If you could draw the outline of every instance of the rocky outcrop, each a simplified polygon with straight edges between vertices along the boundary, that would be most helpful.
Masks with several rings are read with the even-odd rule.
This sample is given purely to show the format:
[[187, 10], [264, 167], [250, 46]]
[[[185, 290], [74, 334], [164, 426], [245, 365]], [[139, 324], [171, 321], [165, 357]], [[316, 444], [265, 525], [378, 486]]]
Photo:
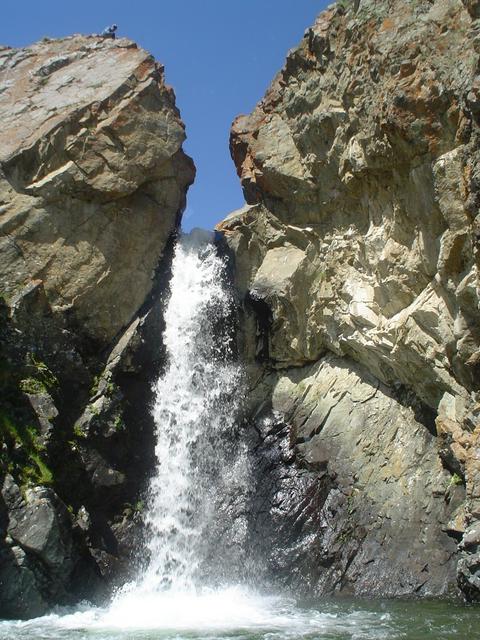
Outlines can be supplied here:
[[[275, 472], [285, 480], [280, 496], [271, 492], [269, 519], [277, 523], [283, 509], [289, 551], [281, 560], [286, 577], [321, 593], [340, 590], [381, 595], [443, 595], [454, 591], [458, 566], [458, 584], [468, 597], [479, 597], [478, 478], [480, 348], [478, 286], [479, 246], [479, 96], [478, 3], [457, 0], [363, 1], [334, 4], [316, 20], [252, 114], [238, 117], [232, 127], [231, 148], [248, 206], [230, 215], [218, 228], [234, 257], [242, 327], [240, 343], [250, 376], [250, 419], [256, 423], [262, 451], [265, 439], [281, 452], [287, 443], [290, 453], [276, 457]], [[277, 566], [280, 553], [269, 540], [271, 567]], [[264, 475], [259, 487], [269, 486]], [[266, 419], [273, 431], [261, 426]]]
[[53, 312], [67, 314], [92, 338], [108, 344], [131, 320], [152, 288], [152, 277], [184, 201], [186, 187], [193, 179], [192, 166], [180, 149], [185, 136], [175, 105], [172, 91], [164, 85], [162, 68], [145, 52], [129, 41], [74, 37], [69, 39], [40, 43], [28, 49], [17, 50], [5, 49], [0, 52], [1, 177], [3, 294], [11, 299], [18, 295], [26, 283], [40, 279]]
[[101, 585], [101, 576], [118, 573], [127, 558], [141, 505], [141, 489], [153, 455], [151, 419], [147, 411], [152, 371], [161, 358], [161, 291], [168, 273], [170, 245], [185, 204], [186, 191], [194, 176], [193, 162], [181, 151], [185, 134], [172, 91], [164, 82], [163, 68], [132, 41], [76, 36], [59, 40], [45, 40], [25, 49], [0, 48], [0, 293], [2, 368], [0, 377], [2, 454], [1, 459], [4, 486], [17, 487], [15, 501], [3, 500], [4, 540], [1, 544], [0, 581], [2, 592], [0, 615], [22, 617], [41, 613], [54, 603], [77, 597], [81, 583]]
[[95, 566], [68, 510], [52, 489], [44, 487], [35, 487], [26, 489], [24, 498], [11, 476], [6, 474], [2, 490], [2, 499], [8, 512], [6, 534], [7, 544], [2, 548], [0, 589], [3, 609], [18, 618], [42, 614], [51, 602], [69, 602], [73, 594], [77, 597], [86, 597], [96, 582]]

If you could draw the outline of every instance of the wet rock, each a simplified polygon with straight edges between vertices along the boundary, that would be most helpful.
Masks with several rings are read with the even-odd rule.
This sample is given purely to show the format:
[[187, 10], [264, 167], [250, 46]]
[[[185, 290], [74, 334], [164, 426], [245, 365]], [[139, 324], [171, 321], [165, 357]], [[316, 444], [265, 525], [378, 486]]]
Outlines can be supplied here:
[[93, 563], [88, 564], [86, 546], [75, 536], [72, 519], [66, 507], [51, 488], [33, 487], [26, 490], [24, 497], [11, 476], [7, 475], [3, 482], [2, 497], [8, 510], [7, 536], [0, 552], [0, 585], [3, 596], [1, 603], [1, 616], [27, 618], [45, 613], [55, 602], [65, 603], [72, 602], [73, 594], [83, 592], [83, 584], [75, 584], [76, 580], [89, 582], [92, 588], [95, 581], [95, 569]]
[[[446, 592], [455, 577], [455, 569], [450, 561], [457, 543], [443, 530], [466, 495], [446, 496], [452, 481], [450, 474], [443, 469], [434, 447], [434, 436], [416, 419], [413, 410], [403, 405], [387, 387], [356, 365], [343, 359], [327, 356], [315, 365], [302, 369], [289, 369], [272, 377], [264, 391], [271, 393], [271, 416], [283, 416], [283, 430], [262, 444], [262, 454], [269, 462], [257, 467], [258, 501], [272, 505], [259, 519], [260, 538], [264, 541], [272, 578], [306, 593], [326, 594], [339, 591], [380, 596], [407, 595], [439, 595]], [[291, 455], [282, 459], [279, 448], [282, 437], [290, 447]]]
[[19, 546], [2, 545], [0, 552], [0, 585], [1, 603], [0, 608], [1, 616], [5, 618], [27, 618], [40, 616], [48, 610], [48, 603], [43, 597], [38, 578], [39, 569]]
[[19, 507], [10, 511], [10, 519], [8, 532], [12, 539], [27, 552], [34, 554], [54, 573], [60, 572], [62, 581], [66, 580], [72, 570], [72, 550], [71, 525], [67, 510], [52, 490], [42, 487], [35, 487], [26, 490], [24, 503]]
[[480, 588], [480, 553], [475, 553], [466, 555], [460, 558], [457, 569], [458, 573], [458, 578], [459, 584], [468, 599], [473, 600], [478, 600], [478, 592]]

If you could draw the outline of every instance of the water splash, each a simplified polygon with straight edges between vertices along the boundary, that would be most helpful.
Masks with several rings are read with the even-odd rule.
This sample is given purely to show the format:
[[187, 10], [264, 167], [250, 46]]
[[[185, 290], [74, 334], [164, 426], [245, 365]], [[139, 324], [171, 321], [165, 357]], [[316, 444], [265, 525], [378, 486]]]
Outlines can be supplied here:
[[[153, 413], [157, 432], [156, 456], [157, 465], [151, 481], [146, 522], [149, 534], [148, 548], [150, 561], [137, 587], [147, 593], [168, 589], [176, 591], [191, 590], [198, 585], [207, 558], [212, 555], [211, 532], [219, 527], [219, 513], [224, 496], [244, 489], [248, 481], [248, 472], [243, 450], [234, 450], [232, 443], [241, 392], [241, 369], [232, 357], [232, 323], [233, 299], [226, 282], [226, 262], [218, 255], [209, 232], [194, 231], [181, 237], [177, 244], [173, 262], [169, 301], [166, 309], [164, 339], [168, 361], [166, 369], [156, 383]], [[242, 469], [241, 473], [228, 473], [232, 465]], [[234, 523], [223, 522], [223, 531]], [[235, 534], [243, 527], [236, 521]]]

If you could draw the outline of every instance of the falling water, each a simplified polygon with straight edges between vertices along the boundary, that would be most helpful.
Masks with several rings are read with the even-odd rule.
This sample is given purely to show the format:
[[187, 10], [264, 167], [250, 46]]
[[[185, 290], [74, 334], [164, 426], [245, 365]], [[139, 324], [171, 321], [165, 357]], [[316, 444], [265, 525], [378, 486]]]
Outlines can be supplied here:
[[[169, 589], [178, 591], [194, 589], [207, 569], [204, 565], [208, 558], [224, 550], [217, 537], [226, 531], [235, 539], [246, 525], [237, 518], [235, 523], [226, 521], [222, 506], [225, 496], [246, 493], [248, 485], [248, 466], [244, 450], [235, 439], [235, 427], [241, 395], [241, 369], [232, 356], [232, 296], [226, 284], [226, 261], [218, 255], [209, 233], [198, 230], [181, 238], [177, 245], [174, 258], [169, 301], [166, 309], [164, 339], [168, 361], [166, 370], [157, 380], [153, 413], [157, 432], [156, 456], [157, 464], [151, 483], [147, 523], [149, 530], [149, 562], [140, 586], [148, 592]], [[216, 539], [212, 550], [212, 535], [215, 531]], [[223, 517], [219, 523], [219, 512]]]

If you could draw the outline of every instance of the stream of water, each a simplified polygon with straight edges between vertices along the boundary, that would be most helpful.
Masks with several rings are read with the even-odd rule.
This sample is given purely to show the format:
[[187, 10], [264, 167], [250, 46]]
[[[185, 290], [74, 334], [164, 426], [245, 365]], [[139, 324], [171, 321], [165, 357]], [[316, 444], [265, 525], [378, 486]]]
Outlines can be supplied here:
[[74, 640], [221, 639], [291, 639], [298, 638], [424, 640], [480, 637], [480, 609], [447, 603], [344, 600], [324, 600], [308, 606], [289, 596], [256, 591], [246, 553], [247, 522], [242, 507], [249, 495], [250, 461], [240, 433], [237, 418], [242, 398], [242, 373], [232, 354], [232, 301], [226, 281], [226, 264], [217, 254], [209, 233], [195, 232], [181, 238], [177, 244], [165, 320], [164, 342], [169, 360], [156, 385], [154, 415], [157, 428], [157, 466], [151, 481], [146, 517], [149, 536], [146, 564], [135, 581], [124, 586], [106, 608], [94, 607], [86, 603], [73, 610], [63, 609], [33, 620], [0, 622], [0, 640], [70, 639]]

